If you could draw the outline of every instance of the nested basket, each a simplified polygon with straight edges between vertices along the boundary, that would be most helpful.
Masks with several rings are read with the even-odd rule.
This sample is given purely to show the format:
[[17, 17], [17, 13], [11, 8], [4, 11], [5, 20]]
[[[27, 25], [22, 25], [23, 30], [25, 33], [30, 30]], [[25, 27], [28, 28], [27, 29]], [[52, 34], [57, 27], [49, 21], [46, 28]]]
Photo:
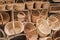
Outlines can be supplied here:
[[40, 13], [41, 12], [33, 11], [32, 14], [31, 18], [33, 23], [36, 23], [36, 20], [39, 19]]
[[43, 19], [44, 20], [38, 19], [37, 22], [38, 20], [38, 25], [36, 25], [38, 33], [40, 37], [45, 37], [51, 33], [51, 28], [49, 28], [49, 24], [48, 21]]
[[25, 24], [24, 33], [25, 33], [28, 40], [37, 40], [38, 36], [38, 34], [36, 28], [33, 23], [32, 23], [29, 22]]
[[30, 1], [25, 3], [27, 5], [27, 9], [31, 10], [32, 8], [33, 10], [34, 5], [34, 1]]
[[25, 3], [15, 3], [14, 6], [14, 10], [18, 11], [22, 11], [25, 10]]
[[[4, 29], [6, 34], [9, 36], [13, 35], [18, 34], [24, 31], [24, 26], [22, 22], [16, 21], [15, 20], [14, 24], [12, 24], [14, 23], [10, 22], [6, 24]], [[12, 26], [14, 25], [14, 27]]]
[[1, 5], [3, 4], [0, 4], [0, 11], [6, 10], [5, 9], [6, 5], [5, 4]]
[[7, 40], [7, 38], [3, 30], [1, 28], [0, 31], [2, 34], [0, 34], [1, 36], [3, 33], [3, 37], [0, 37], [0, 40]]
[[26, 16], [24, 12], [20, 12], [18, 14], [17, 13], [18, 21], [25, 21], [25, 18]]
[[42, 6], [43, 2], [41, 1], [35, 1], [35, 9], [40, 9]]
[[53, 38], [53, 40], [55, 40], [59, 38], [60, 40], [60, 30], [58, 30], [54, 32], [52, 36]]
[[7, 10], [13, 10], [13, 4], [7, 4], [6, 6]]
[[45, 37], [43, 38], [39, 38], [39, 40], [52, 40], [52, 38], [50, 37]]
[[50, 3], [48, 2], [43, 2], [43, 8], [46, 9], [50, 9]]
[[10, 18], [9, 14], [5, 12], [6, 13], [2, 12], [4, 13], [0, 13], [0, 25], [4, 25], [9, 22]]
[[52, 30], [59, 30], [60, 28], [60, 23], [58, 19], [59, 18], [54, 17], [56, 16], [50, 15], [52, 16], [48, 17], [47, 21], [49, 22], [49, 26], [50, 25]]

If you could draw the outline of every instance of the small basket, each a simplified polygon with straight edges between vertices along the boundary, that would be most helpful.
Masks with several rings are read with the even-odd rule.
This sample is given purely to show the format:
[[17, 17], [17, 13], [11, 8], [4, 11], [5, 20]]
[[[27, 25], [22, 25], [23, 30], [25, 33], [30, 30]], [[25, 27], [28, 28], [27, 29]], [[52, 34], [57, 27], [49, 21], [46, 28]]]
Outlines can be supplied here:
[[42, 20], [41, 21], [42, 22], [38, 23], [37, 27], [37, 31], [38, 31], [40, 37], [45, 37], [49, 34], [51, 33], [51, 28], [49, 28], [49, 22], [48, 24], [47, 20], [43, 20], [39, 19], [41, 20], [37, 20], [39, 21]]
[[36, 12], [32, 12], [32, 17], [31, 18], [33, 23], [36, 23], [36, 20], [40, 18], [39, 15], [40, 17], [40, 13], [35, 11]]
[[6, 7], [7, 5], [7, 10], [13, 10], [13, 4], [7, 4]]
[[48, 2], [44, 2], [43, 5], [43, 9], [50, 9], [50, 3]]
[[18, 21], [25, 21], [25, 18], [26, 16], [24, 12], [20, 12], [18, 14], [17, 13]]
[[17, 3], [15, 4], [14, 5], [14, 10], [18, 11], [22, 11], [25, 10], [25, 3]]
[[37, 40], [38, 36], [37, 30], [36, 29], [33, 23], [29, 23], [29, 22], [25, 24], [24, 32], [26, 35], [27, 39], [32, 40]]
[[36, 1], [35, 4], [35, 9], [40, 9], [43, 3], [42, 1]]
[[12, 22], [7, 23], [5, 26], [4, 30], [5, 32], [8, 36], [15, 35], [15, 33], [18, 34], [24, 31], [24, 26], [22, 22], [16, 21], [14, 22], [15, 26], [14, 25], [15, 29], [14, 30]]
[[0, 11], [6, 10], [5, 9], [6, 5], [4, 4], [2, 5], [0, 5]]
[[33, 9], [34, 3], [33, 1], [28, 1], [30, 2], [26, 2], [27, 8], [28, 9], [30, 10]]
[[0, 14], [1, 19], [0, 17], [1, 21], [0, 19], [0, 25], [5, 25], [8, 21], [9, 23], [10, 17], [8, 13], [3, 13], [5, 12], [1, 13]]

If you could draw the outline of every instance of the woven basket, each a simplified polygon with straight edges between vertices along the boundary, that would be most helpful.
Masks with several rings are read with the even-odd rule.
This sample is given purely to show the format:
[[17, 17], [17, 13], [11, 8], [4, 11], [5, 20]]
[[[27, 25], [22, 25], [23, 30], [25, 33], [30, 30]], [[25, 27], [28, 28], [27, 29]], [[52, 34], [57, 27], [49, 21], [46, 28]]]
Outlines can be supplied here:
[[27, 9], [31, 10], [29, 9], [33, 9], [34, 3], [35, 2], [28, 1], [30, 2], [26, 2], [27, 8]]
[[5, 10], [5, 6], [7, 5], [4, 4], [2, 5], [0, 5], [0, 11], [1, 11]]
[[29, 23], [29, 22], [25, 24], [24, 32], [26, 35], [27, 39], [32, 40], [36, 40], [38, 37], [37, 31], [34, 25], [32, 24], [34, 23]]
[[14, 35], [16, 34], [14, 33], [18, 34], [24, 31], [24, 26], [21, 22], [17, 21], [15, 21], [14, 24], [15, 29], [14, 30], [12, 22], [10, 22], [6, 24], [4, 29], [6, 34], [9, 36]]
[[7, 4], [6, 7], [7, 5], [7, 10], [13, 10], [13, 4]]
[[20, 12], [17, 14], [18, 20], [19, 21], [24, 21], [26, 16], [24, 12]]
[[36, 20], [39, 19], [40, 13], [35, 11], [35, 12], [32, 13], [32, 18], [31, 18], [33, 23], [36, 23]]
[[42, 1], [36, 1], [35, 3], [35, 7], [36, 9], [40, 9], [43, 3]]
[[17, 11], [21, 11], [25, 10], [25, 3], [17, 3], [14, 5], [14, 9]]
[[43, 5], [44, 10], [45, 9], [49, 9], [50, 7], [50, 3], [48, 2], [44, 2]]
[[7, 13], [0, 13], [0, 17], [1, 21], [0, 19], [0, 25], [5, 25], [8, 21], [9, 23], [10, 17], [8, 13]]
[[[38, 25], [37, 25], [37, 31], [38, 31], [40, 37], [41, 36], [41, 37], [46, 37], [47, 35], [51, 33], [51, 28], [49, 28], [49, 23], [47, 22], [47, 20], [41, 20], [41, 19], [37, 21], [40, 21], [40, 23], [38, 23]], [[40, 20], [41, 20], [41, 21]]]

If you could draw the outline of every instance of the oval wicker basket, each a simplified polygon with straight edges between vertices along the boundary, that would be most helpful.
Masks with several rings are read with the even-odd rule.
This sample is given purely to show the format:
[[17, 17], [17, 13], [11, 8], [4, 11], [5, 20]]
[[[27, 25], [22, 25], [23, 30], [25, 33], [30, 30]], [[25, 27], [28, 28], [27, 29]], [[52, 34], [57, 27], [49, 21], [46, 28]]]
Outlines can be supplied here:
[[[14, 25], [15, 29], [14, 30], [12, 22], [7, 23], [5, 26], [4, 30], [5, 32], [8, 36], [15, 35], [15, 33], [18, 34], [24, 31], [24, 26], [22, 22], [16, 21], [14, 23], [15, 27]], [[15, 31], [15, 32], [14, 33], [14, 31]]]
[[26, 35], [27, 39], [32, 40], [36, 40], [38, 38], [38, 34], [36, 29], [33, 23], [29, 23], [29, 22], [25, 24], [24, 32]]
[[25, 10], [25, 3], [15, 3], [14, 5], [14, 9], [17, 11], [21, 11]]
[[42, 6], [43, 2], [41, 1], [36, 1], [35, 4], [35, 9], [40, 9]]
[[38, 22], [37, 29], [38, 33], [40, 37], [45, 37], [49, 34], [51, 33], [51, 28], [49, 28], [49, 22], [48, 24], [47, 20], [43, 20], [39, 19], [41, 20], [37, 20], [41, 22], [39, 24]]
[[34, 3], [33, 1], [30, 1], [25, 3], [27, 5], [27, 9], [30, 9], [28, 10], [33, 9]]
[[25, 18], [26, 16], [24, 12], [20, 12], [18, 14], [17, 13], [18, 21], [25, 21]]

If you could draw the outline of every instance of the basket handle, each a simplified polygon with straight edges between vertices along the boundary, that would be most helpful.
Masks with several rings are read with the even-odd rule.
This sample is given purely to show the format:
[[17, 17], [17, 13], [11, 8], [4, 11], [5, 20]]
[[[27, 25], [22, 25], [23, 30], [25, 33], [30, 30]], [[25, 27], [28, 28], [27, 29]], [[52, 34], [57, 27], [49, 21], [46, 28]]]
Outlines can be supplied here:
[[2, 21], [2, 25], [3, 23], [3, 17], [1, 13], [0, 14]]
[[3, 30], [1, 29], [0, 28], [0, 32], [2, 32], [3, 36], [6, 37], [6, 36]]

